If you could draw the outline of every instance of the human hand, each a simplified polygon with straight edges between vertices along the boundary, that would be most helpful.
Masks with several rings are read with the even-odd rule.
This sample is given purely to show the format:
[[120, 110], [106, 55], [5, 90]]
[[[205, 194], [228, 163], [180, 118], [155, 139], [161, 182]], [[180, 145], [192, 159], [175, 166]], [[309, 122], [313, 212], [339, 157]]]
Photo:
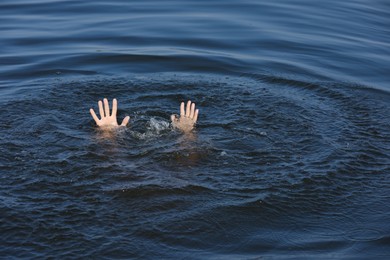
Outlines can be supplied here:
[[[99, 113], [101, 117], [101, 119], [98, 118], [94, 110], [91, 107], [90, 112], [91, 114], [96, 123], [99, 127], [108, 128], [118, 127], [120, 125], [118, 125], [116, 116], [117, 112], [117, 101], [115, 98], [113, 99], [112, 112], [110, 116], [110, 109], [108, 100], [104, 97], [103, 101], [99, 100], [98, 105], [99, 109]], [[130, 118], [129, 116], [126, 116], [123, 120], [120, 126], [125, 126], [127, 125]], [[103, 107], [103, 103], [104, 101], [104, 110]]]
[[173, 127], [177, 128], [183, 131], [184, 132], [190, 132], [194, 127], [197, 121], [199, 110], [200, 109], [195, 109], [195, 103], [191, 103], [191, 101], [187, 101], [186, 111], [184, 102], [181, 103], [180, 110], [180, 118], [176, 115], [171, 115], [171, 118]]

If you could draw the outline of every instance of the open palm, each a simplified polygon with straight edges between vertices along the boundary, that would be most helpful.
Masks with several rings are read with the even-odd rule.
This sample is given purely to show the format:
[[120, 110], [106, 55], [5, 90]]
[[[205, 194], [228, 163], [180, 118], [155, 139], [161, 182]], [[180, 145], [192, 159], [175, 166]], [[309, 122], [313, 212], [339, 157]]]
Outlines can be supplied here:
[[180, 110], [180, 118], [176, 115], [171, 115], [171, 118], [173, 126], [183, 131], [183, 132], [187, 132], [191, 131], [194, 127], [197, 121], [199, 110], [195, 108], [195, 104], [188, 100], [187, 105], [185, 110], [185, 106], [184, 102], [181, 103]]
[[[99, 119], [95, 112], [91, 107], [90, 112], [97, 125], [100, 127], [117, 127], [119, 126], [117, 122], [117, 100], [113, 99], [112, 111], [110, 115], [110, 109], [108, 100], [104, 97], [103, 102], [100, 100], [98, 102], [99, 112], [101, 119]], [[126, 116], [123, 120], [120, 126], [125, 126], [128, 124], [130, 117]], [[103, 109], [103, 104], [104, 102], [104, 107]]]

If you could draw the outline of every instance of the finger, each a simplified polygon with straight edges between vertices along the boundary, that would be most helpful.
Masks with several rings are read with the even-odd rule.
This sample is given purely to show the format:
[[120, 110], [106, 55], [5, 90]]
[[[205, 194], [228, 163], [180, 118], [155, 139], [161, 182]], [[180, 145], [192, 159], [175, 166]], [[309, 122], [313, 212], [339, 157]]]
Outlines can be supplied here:
[[179, 115], [173, 114], [171, 116], [172, 125], [175, 129], [176, 128], [179, 121], [178, 116]]
[[112, 116], [115, 117], [116, 117], [117, 111], [117, 99], [114, 98], [113, 101], [112, 112]]
[[94, 110], [91, 108], [90, 111], [90, 113], [94, 120], [96, 124], [98, 124], [99, 120]]
[[199, 109], [197, 109], [195, 110], [194, 119], [193, 117], [194, 125], [197, 121], [199, 112]]
[[190, 99], [187, 103], [186, 112], [186, 117], [189, 117], [190, 115], [191, 102]]
[[98, 104], [99, 108], [99, 113], [101, 118], [105, 117], [104, 116], [103, 104], [102, 101], [99, 100]]
[[121, 124], [121, 126], [126, 126], [128, 124], [130, 117], [128, 116], [126, 116], [123, 120]]
[[185, 102], [181, 102], [180, 111], [180, 116], [185, 116], [184, 103]]
[[104, 106], [105, 116], [108, 117], [110, 116], [110, 112], [109, 103], [107, 99], [105, 97], [104, 100]]
[[175, 123], [179, 121], [178, 116], [177, 114], [172, 114], [171, 116], [171, 120], [174, 124]]
[[190, 118], [192, 119], [194, 117], [195, 109], [195, 103], [192, 103], [190, 113]]

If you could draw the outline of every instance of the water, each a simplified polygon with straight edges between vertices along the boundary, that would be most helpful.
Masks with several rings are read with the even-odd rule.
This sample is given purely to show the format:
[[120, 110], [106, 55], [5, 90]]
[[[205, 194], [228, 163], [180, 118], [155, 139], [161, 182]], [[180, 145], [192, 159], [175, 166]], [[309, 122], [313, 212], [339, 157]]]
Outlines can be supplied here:
[[[389, 157], [390, 147], [390, 86], [390, 6], [388, 1], [289, 1], [285, 0], [271, 1], [101, 1], [5, 0], [0, 3], [0, 123], [0, 255], [5, 258], [213, 258], [251, 258], [264, 257], [287, 258], [383, 258], [390, 255]], [[88, 111], [102, 97], [117, 98], [119, 103], [119, 122], [127, 115], [131, 117], [129, 127], [109, 136], [97, 129]], [[201, 110], [196, 132], [187, 137], [171, 129], [169, 115], [178, 112], [180, 101], [193, 100]]]

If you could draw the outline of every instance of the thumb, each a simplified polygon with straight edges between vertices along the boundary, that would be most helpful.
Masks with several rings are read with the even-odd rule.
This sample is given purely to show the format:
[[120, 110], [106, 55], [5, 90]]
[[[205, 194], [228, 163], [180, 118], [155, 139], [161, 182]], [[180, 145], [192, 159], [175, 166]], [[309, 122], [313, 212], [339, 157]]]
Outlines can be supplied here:
[[174, 114], [171, 115], [171, 120], [173, 123], [178, 121], [177, 116]]
[[126, 116], [123, 120], [121, 124], [121, 126], [126, 126], [128, 124], [130, 117], [128, 116]]

